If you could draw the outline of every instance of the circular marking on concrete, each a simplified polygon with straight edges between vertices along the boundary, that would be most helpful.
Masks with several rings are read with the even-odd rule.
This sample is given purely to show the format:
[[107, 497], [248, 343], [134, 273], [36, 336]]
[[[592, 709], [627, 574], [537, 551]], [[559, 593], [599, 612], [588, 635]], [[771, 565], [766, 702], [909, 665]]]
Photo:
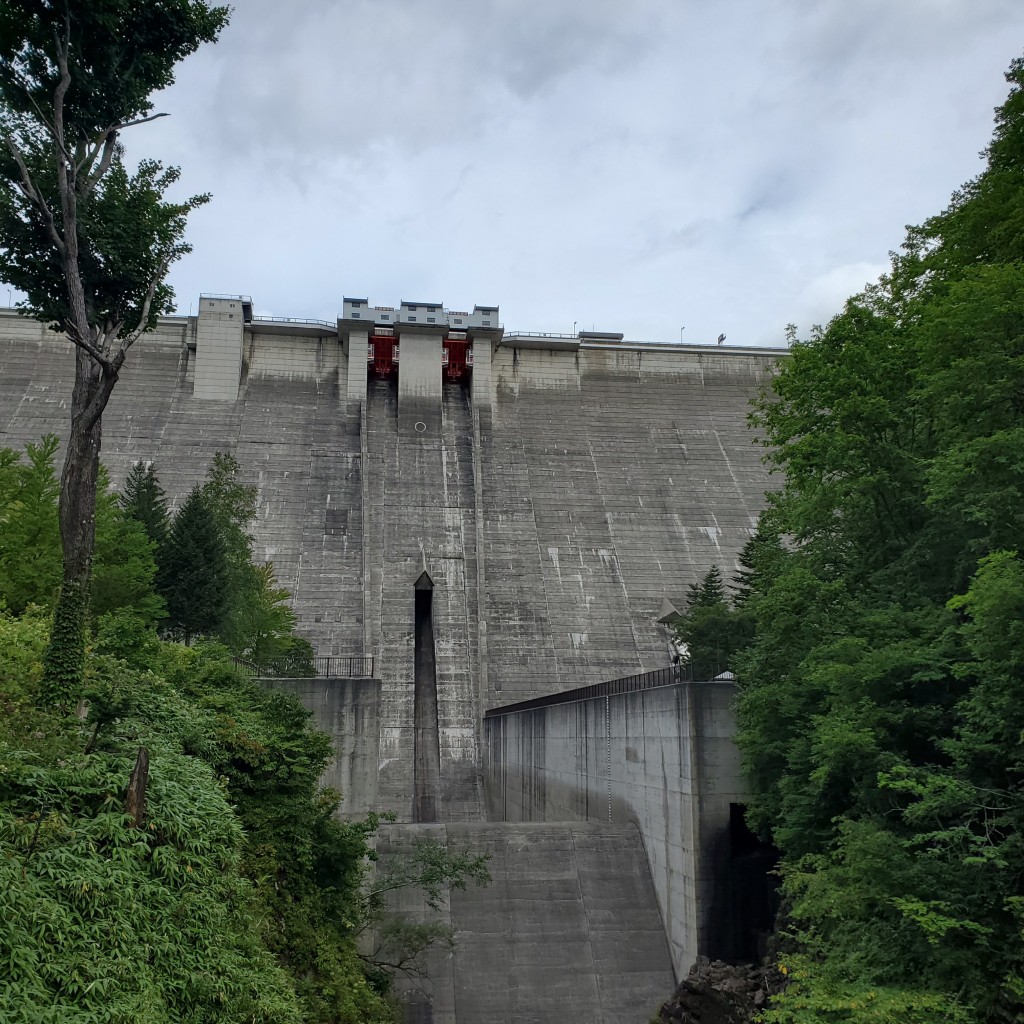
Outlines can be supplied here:
[[422, 421], [417, 421], [414, 425], [414, 429], [419, 433], [425, 432], [426, 428], [426, 423]]

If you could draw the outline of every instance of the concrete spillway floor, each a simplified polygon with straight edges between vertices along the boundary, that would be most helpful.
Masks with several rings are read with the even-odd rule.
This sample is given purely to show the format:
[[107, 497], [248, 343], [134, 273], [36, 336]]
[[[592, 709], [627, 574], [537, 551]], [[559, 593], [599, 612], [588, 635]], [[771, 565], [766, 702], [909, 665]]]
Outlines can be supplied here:
[[432, 951], [427, 960], [428, 979], [404, 979], [410, 1024], [559, 1024], [580, 1019], [591, 1024], [645, 1024], [675, 987], [670, 957], [639, 832], [632, 825], [447, 823], [434, 825], [389, 825], [381, 829], [377, 847], [382, 860], [407, 852], [418, 839], [447, 840], [453, 848], [490, 853], [491, 885], [451, 891], [436, 914], [409, 890], [396, 895], [394, 908], [416, 921], [439, 920], [453, 928], [456, 948]]

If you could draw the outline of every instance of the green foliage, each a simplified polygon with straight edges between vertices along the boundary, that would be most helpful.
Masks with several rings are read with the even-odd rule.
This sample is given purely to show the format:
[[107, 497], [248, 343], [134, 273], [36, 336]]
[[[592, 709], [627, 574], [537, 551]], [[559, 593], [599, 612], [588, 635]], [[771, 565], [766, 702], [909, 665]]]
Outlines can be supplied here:
[[451, 928], [439, 922], [410, 922], [391, 913], [391, 900], [396, 892], [412, 887], [419, 890], [427, 906], [434, 910], [440, 909], [444, 892], [453, 890], [464, 891], [472, 881], [477, 886], [489, 885], [491, 878], [487, 865], [489, 856], [443, 846], [429, 840], [418, 840], [408, 855], [391, 857], [378, 865], [372, 887], [362, 897], [362, 930], [371, 930], [374, 941], [370, 959], [375, 964], [413, 976], [426, 974], [421, 955], [436, 942], [454, 946], [454, 934]]
[[859, 980], [849, 971], [839, 970], [805, 955], [794, 954], [785, 958], [783, 966], [790, 979], [790, 984], [776, 1006], [755, 1018], [762, 1024], [935, 1024], [938, 1020], [948, 1024], [972, 1024], [973, 1018], [955, 999], [941, 993], [917, 989], [909, 990], [869, 984]]
[[252, 541], [248, 531], [256, 516], [257, 488], [240, 482], [241, 469], [236, 459], [228, 453], [216, 452], [210, 465], [202, 489], [203, 496], [220, 532], [225, 547], [225, 609], [217, 628], [218, 635], [234, 651], [240, 654], [252, 646], [249, 629], [260, 616], [258, 606], [264, 604], [263, 623], [268, 624], [268, 618], [273, 616], [274, 599], [270, 592], [275, 587], [272, 572], [268, 581], [253, 564]]
[[155, 591], [156, 565], [154, 544], [148, 536], [144, 525], [125, 511], [116, 493], [108, 490], [106, 474], [101, 472], [96, 504], [96, 540], [90, 596], [90, 612], [95, 618], [120, 609], [129, 609], [143, 623], [151, 625], [166, 614], [164, 601]]
[[164, 550], [158, 580], [160, 592], [166, 601], [170, 630], [183, 636], [186, 641], [198, 634], [214, 633], [222, 621], [228, 601], [228, 566], [224, 539], [208, 501], [198, 486], [191, 491], [174, 519], [168, 540]]
[[278, 586], [272, 564], [254, 565], [249, 527], [256, 517], [257, 488], [240, 482], [240, 466], [232, 455], [217, 452], [210, 466], [204, 483], [193, 490], [175, 518], [161, 552], [160, 589], [168, 603], [171, 633], [188, 639], [199, 634], [217, 636], [234, 653], [260, 666], [273, 666], [275, 674], [307, 675], [312, 672], [312, 649], [292, 633], [296, 620], [288, 604], [289, 592]]
[[54, 435], [46, 435], [38, 444], [26, 444], [24, 461], [11, 449], [0, 449], [0, 597], [13, 612], [20, 613], [30, 604], [50, 604], [59, 585], [61, 576], [61, 558], [57, 512], [58, 481], [54, 469], [54, 458], [60, 444]]
[[843, 313], [807, 342], [796, 344], [753, 416], [784, 479], [746, 553], [739, 606], [754, 630], [738, 656], [740, 740], [754, 793], [748, 808], [756, 825], [780, 845], [792, 962], [797, 979], [764, 1019], [782, 1024], [816, 1021], [955, 1021], [1000, 1024], [1024, 1017], [1024, 935], [1019, 881], [1024, 873], [1024, 710], [1024, 566], [1016, 553], [1024, 528], [1024, 438], [1021, 382], [1024, 378], [1024, 177], [1018, 157], [1024, 149], [1024, 62], [1011, 66], [1012, 94], [1000, 113], [986, 171], [956, 195], [949, 209], [911, 233], [889, 276], [849, 302]]
[[55, 608], [47, 649], [44, 658], [45, 668], [42, 691], [50, 705], [56, 709], [66, 711], [78, 698], [85, 665], [85, 639], [87, 627], [87, 591], [78, 581], [66, 581], [62, 589], [61, 598]]
[[[118, 1022], [300, 1022], [298, 1003], [288, 979], [257, 939], [253, 890], [239, 871], [243, 832], [211, 767], [185, 750], [185, 740], [197, 732], [191, 707], [169, 687], [107, 662], [95, 664], [89, 685], [95, 719], [83, 724], [40, 708], [30, 685], [16, 694], [5, 685], [0, 698], [14, 714], [0, 716], [0, 866], [0, 958], [5, 966], [0, 996], [0, 1018], [13, 1024], [72, 1020]], [[139, 744], [151, 751], [145, 827], [137, 830], [123, 812], [123, 795]], [[0, 629], [18, 634], [39, 652], [38, 624], [5, 622]], [[10, 675], [9, 652], [1, 648], [0, 679]], [[86, 735], [102, 720], [105, 730], [89, 742]]]
[[155, 630], [141, 618], [128, 609], [121, 609], [98, 616], [94, 648], [97, 653], [111, 657], [139, 670], [157, 667], [162, 648]]
[[747, 631], [744, 618], [730, 607], [720, 570], [714, 565], [701, 581], [689, 587], [687, 608], [675, 625], [676, 636], [686, 649], [685, 664], [693, 679], [708, 680], [731, 668], [735, 654], [746, 641]]
[[[57, 509], [58, 485], [54, 464], [58, 446], [57, 438], [51, 435], [43, 438], [39, 444], [27, 444], [23, 460], [11, 449], [0, 449], [0, 588], [0, 597], [14, 613], [21, 613], [29, 604], [52, 605], [61, 580], [61, 555]], [[96, 540], [95, 559], [90, 596], [90, 611], [96, 616], [130, 608], [134, 616], [149, 625], [163, 615], [163, 601], [154, 591], [155, 565], [153, 549], [140, 524], [123, 512], [115, 495], [107, 491], [105, 474], [101, 472], [96, 507]], [[73, 657], [69, 672], [79, 671], [83, 662]], [[77, 623], [83, 610], [65, 609]], [[78, 636], [78, 626], [73, 623], [67, 627]]]
[[291, 634], [297, 619], [287, 603], [291, 595], [286, 589], [278, 587], [273, 567], [270, 563], [252, 567], [253, 585], [247, 601], [239, 610], [234, 621], [239, 636], [245, 639], [241, 654], [258, 666], [288, 665], [289, 674], [304, 675], [311, 673], [311, 648], [306, 642], [304, 646]]
[[[34, 692], [41, 675], [41, 658], [46, 646], [49, 632], [49, 616], [44, 610], [33, 606], [18, 620], [0, 608], [0, 691], [7, 700], [26, 699]], [[0, 718], [11, 717], [0, 713]]]
[[[213, 641], [188, 647], [157, 641], [134, 616], [122, 611], [101, 618], [96, 648], [85, 669], [86, 720], [57, 715], [38, 691], [46, 618], [0, 616], [0, 911], [6, 924], [0, 943], [6, 983], [0, 991], [0, 1016], [5, 1021], [189, 1021], [327, 1024], [394, 1024], [396, 1010], [386, 994], [390, 977], [386, 964], [368, 959], [356, 944], [361, 932], [380, 929], [382, 955], [410, 965], [427, 944], [452, 938], [444, 929], [402, 924], [387, 915], [385, 891], [416, 884], [436, 903], [442, 886], [462, 887], [487, 876], [483, 858], [425, 843], [406, 861], [393, 861], [373, 890], [365, 891], [378, 816], [359, 821], [337, 820], [338, 794], [319, 790], [318, 778], [333, 753], [328, 737], [310, 728], [309, 715], [289, 694], [266, 688], [231, 669], [229, 649]], [[124, 793], [139, 745], [151, 754], [144, 828], [134, 829], [124, 811]], [[141, 668], [145, 660], [165, 670], [168, 681]], [[136, 663], [111, 656], [121, 645]]]
[[[153, 326], [157, 313], [170, 311], [174, 292], [162, 281], [168, 265], [190, 249], [183, 241], [186, 214], [209, 198], [201, 195], [177, 204], [162, 199], [179, 175], [154, 161], [143, 161], [133, 175], [124, 165], [116, 130], [152, 112], [151, 93], [172, 83], [174, 66], [203, 42], [214, 40], [227, 19], [227, 9], [192, 0], [140, 5], [120, 0], [75, 0], [67, 5], [12, 0], [0, 10], [0, 132], [7, 144], [0, 151], [0, 276], [28, 296], [27, 308], [37, 319], [65, 330], [78, 327], [52, 231], [65, 243], [69, 236], [58, 191], [60, 165], [66, 167], [77, 216], [78, 268], [91, 324], [122, 325], [129, 331]], [[60, 123], [68, 143], [62, 145], [53, 138], [54, 97], [60, 96]], [[65, 93], [56, 89], [65, 55], [70, 79]], [[33, 189], [21, 188], [27, 175]]]
[[127, 516], [141, 524], [155, 551], [159, 551], [166, 541], [169, 529], [169, 518], [165, 494], [156, 475], [153, 463], [135, 462], [128, 474], [119, 499], [120, 505]]
[[27, 295], [22, 311], [63, 334], [76, 346], [75, 380], [70, 397], [70, 426], [61, 491], [62, 583], [45, 671], [54, 693], [72, 693], [76, 685], [71, 673], [82, 670], [84, 635], [94, 549], [94, 523], [103, 414], [131, 346], [173, 307], [173, 291], [165, 281], [169, 266], [191, 249], [184, 241], [187, 215], [210, 198], [198, 195], [175, 203], [165, 198], [181, 175], [153, 160], [142, 160], [133, 173], [125, 165], [120, 132], [149, 119], [151, 93], [172, 83], [174, 64], [217, 35], [227, 20], [228, 8], [211, 8], [202, 0], [166, 0], [152, 5], [119, 0], [67, 0], [63, 3], [11, 0], [0, 8], [0, 275]]

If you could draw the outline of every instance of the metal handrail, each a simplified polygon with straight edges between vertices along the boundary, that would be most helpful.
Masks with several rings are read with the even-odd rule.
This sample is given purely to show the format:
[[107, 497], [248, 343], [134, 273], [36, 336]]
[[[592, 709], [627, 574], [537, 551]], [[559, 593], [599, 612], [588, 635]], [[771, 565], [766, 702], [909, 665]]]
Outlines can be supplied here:
[[647, 672], [551, 694], [490, 709], [484, 713], [484, 719], [558, 705], [578, 702], [654, 688], [675, 685], [683, 682], [732, 683], [734, 679], [733, 675], [716, 672], [710, 679], [695, 679], [690, 665], [680, 664]]
[[374, 656], [344, 656], [315, 656], [311, 658], [296, 657], [292, 658], [285, 657], [260, 664], [238, 657], [231, 658], [233, 665], [247, 675], [260, 678], [369, 678], [374, 675]]
[[527, 337], [546, 338], [561, 339], [578, 340], [578, 336], [574, 334], [543, 332], [517, 331], [511, 331], [506, 334], [505, 339], [517, 337]]
[[221, 293], [201, 293], [200, 298], [217, 299], [230, 299], [251, 303], [252, 299], [251, 296], [231, 294]]
[[316, 325], [329, 327], [336, 330], [337, 326], [336, 322], [315, 319], [267, 316], [261, 316], [252, 317], [252, 322], [284, 323], [302, 325]]

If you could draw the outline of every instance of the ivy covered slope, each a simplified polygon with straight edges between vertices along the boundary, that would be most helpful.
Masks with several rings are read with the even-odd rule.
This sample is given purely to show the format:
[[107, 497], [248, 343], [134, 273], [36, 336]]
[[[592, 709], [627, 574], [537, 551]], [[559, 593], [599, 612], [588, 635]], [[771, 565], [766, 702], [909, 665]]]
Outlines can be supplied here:
[[784, 482], [747, 553], [742, 606], [737, 614], [740, 739], [754, 792], [750, 807], [756, 824], [781, 847], [788, 958], [796, 982], [765, 1019], [773, 1022], [952, 1021], [991, 1024], [1024, 1020], [1024, 365], [1024, 61], [1016, 61], [1008, 72], [1011, 94], [999, 112], [985, 172], [955, 194], [947, 210], [911, 231], [887, 278], [849, 301], [843, 313], [808, 340], [796, 343], [754, 417]]

